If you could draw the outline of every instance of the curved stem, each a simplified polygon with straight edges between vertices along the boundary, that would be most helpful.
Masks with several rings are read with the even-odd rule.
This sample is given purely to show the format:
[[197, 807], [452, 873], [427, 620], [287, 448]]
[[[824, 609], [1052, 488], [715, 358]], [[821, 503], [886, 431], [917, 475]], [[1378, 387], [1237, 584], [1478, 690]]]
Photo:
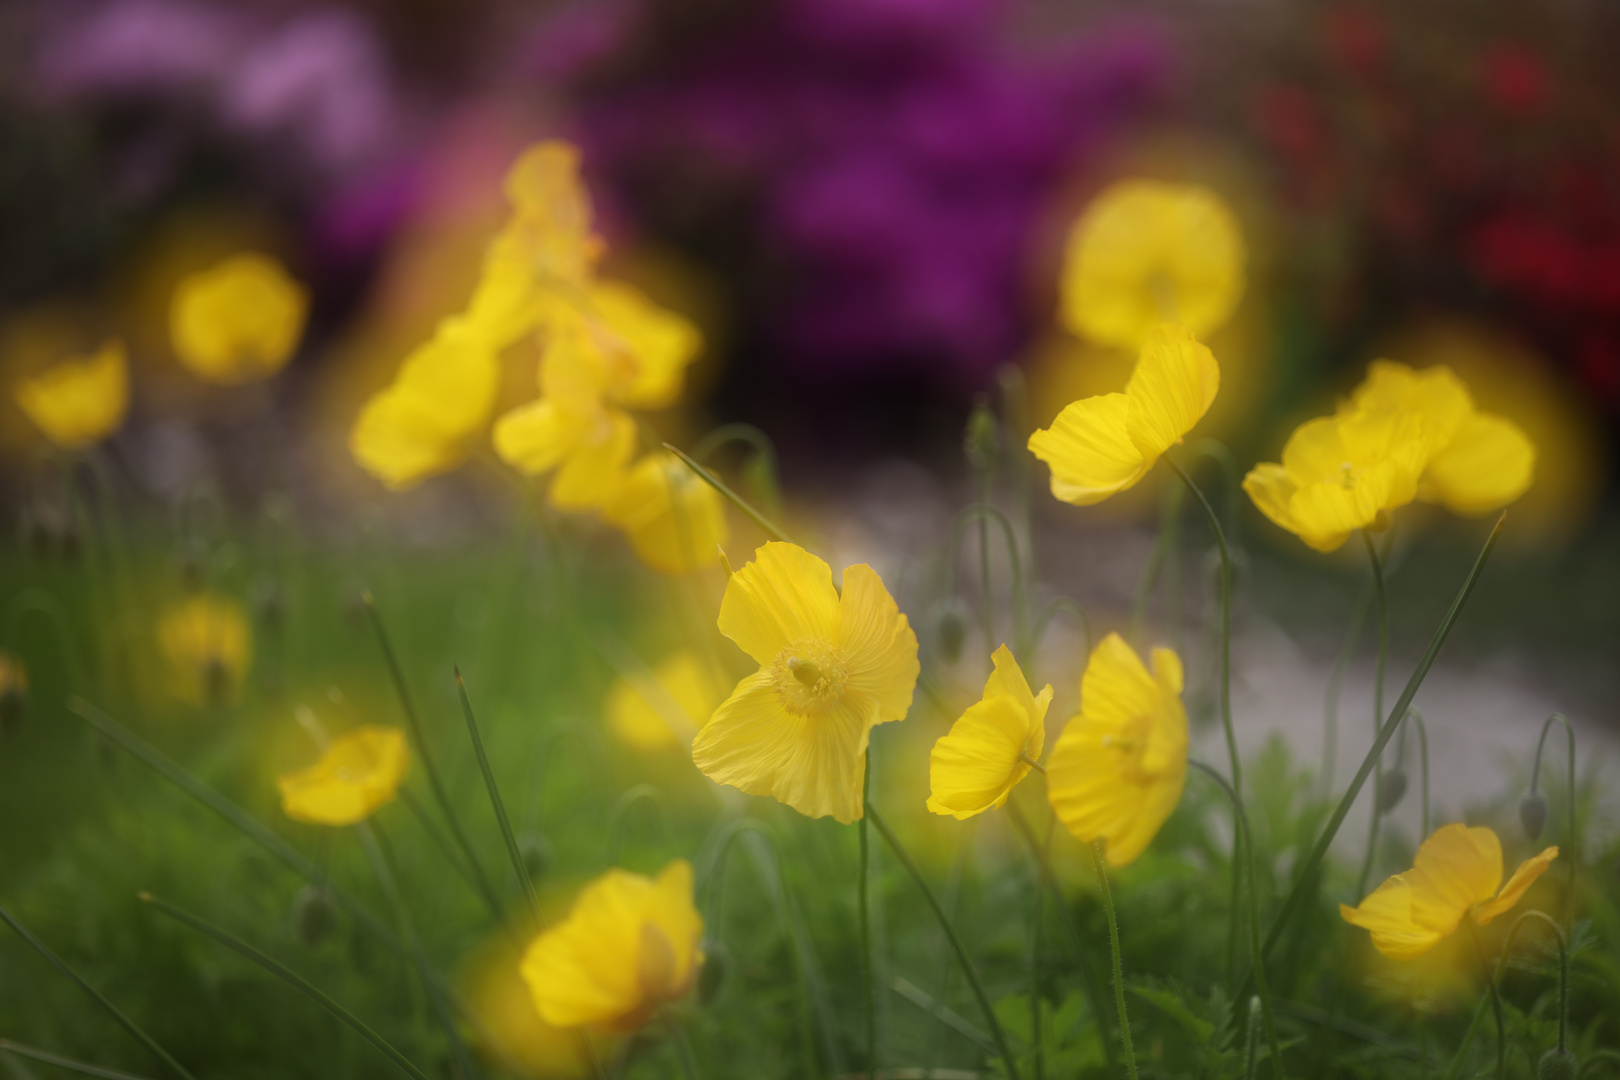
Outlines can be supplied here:
[[695, 473], [747, 516], [774, 540], [789, 543], [795, 543], [783, 530], [692, 457], [666, 441], [662, 446], [678, 457]]
[[869, 798], [871, 769], [871, 751], [869, 742], [863, 758], [863, 805], [866, 810], [858, 825], [859, 846], [858, 911], [862, 968], [862, 981], [865, 1004], [865, 1025], [867, 1070], [870, 1080], [877, 1080], [877, 1050], [875, 989], [873, 983], [872, 941], [869, 908], [869, 836], [868, 821], [872, 814]]
[[1031, 644], [1037, 649], [1043, 640], [1049, 625], [1058, 612], [1068, 610], [1074, 615], [1082, 630], [1085, 642], [1083, 655], [1088, 657], [1092, 650], [1093, 638], [1090, 622], [1082, 606], [1071, 597], [1060, 596], [1053, 599], [1043, 610], [1034, 623]]
[[689, 1080], [698, 1080], [699, 1073], [688, 1041], [680, 1025], [666, 1006], [660, 1006], [658, 1011], [677, 1048], [684, 1075]]
[[[955, 577], [961, 540], [968, 523], [977, 519], [981, 526], [981, 550], [984, 560], [981, 568], [985, 575], [984, 588], [988, 596], [988, 547], [983, 541], [983, 526], [987, 520], [993, 520], [1001, 527], [1009, 557], [1009, 571], [1011, 579], [1011, 603], [1014, 628], [1013, 643], [1015, 653], [1020, 656], [1027, 655], [1028, 645], [1026, 631], [1024, 573], [1014, 529], [1009, 519], [997, 507], [981, 502], [965, 508], [957, 514], [953, 521], [947, 547], [946, 573]], [[994, 650], [993, 626], [986, 625], [986, 651]]]
[[647, 802], [659, 811], [659, 824], [663, 839], [667, 842], [669, 838], [667, 799], [662, 790], [655, 785], [643, 782], [627, 789], [617, 801], [611, 815], [609, 854], [609, 865], [618, 865], [629, 810], [639, 802]]
[[44, 588], [30, 587], [19, 592], [7, 606], [5, 616], [6, 648], [16, 654], [20, 627], [25, 616], [32, 612], [46, 617], [52, 624], [60, 654], [76, 687], [87, 688], [86, 671], [82, 656], [69, 629], [69, 619], [65, 609], [57, 597]]
[[[79, 1061], [0, 1038], [0, 1052], [16, 1055], [82, 1075], [97, 1077], [103, 1080], [145, 1080], [132, 1074]], [[22, 1076], [33, 1077], [32, 1072], [24, 1069], [18, 1069]], [[13, 1066], [17, 1063], [7, 1062]]]
[[873, 805], [867, 801], [863, 820], [869, 819], [913, 879], [945, 933], [969, 983], [1005, 1065], [1010, 1080], [1020, 1080], [1020, 1073], [1003, 1029], [985, 992], [961, 939], [920, 870]]
[[[1364, 529], [1360, 532], [1371, 567], [1377, 605], [1378, 621], [1378, 641], [1375, 674], [1374, 708], [1375, 738], [1376, 743], [1383, 715], [1383, 694], [1389, 635], [1387, 595], [1382, 563], [1369, 532]], [[1365, 895], [1375, 859], [1380, 823], [1383, 811], [1380, 805], [1378, 788], [1382, 778], [1382, 752], [1375, 759], [1375, 784], [1370, 817], [1367, 846], [1354, 895], [1359, 898]]]
[[766, 512], [772, 516], [780, 516], [781, 505], [778, 457], [774, 444], [765, 432], [756, 426], [744, 423], [728, 423], [712, 430], [695, 444], [691, 456], [699, 462], [705, 462], [713, 454], [730, 443], [741, 443], [753, 450], [745, 467], [754, 470], [753, 477]]
[[1365, 619], [1373, 599], [1373, 590], [1370, 580], [1359, 596], [1353, 608], [1350, 622], [1329, 678], [1324, 705], [1324, 743], [1322, 777], [1322, 792], [1324, 797], [1331, 791], [1334, 780], [1338, 734], [1338, 710], [1343, 681], [1363, 631]]
[[1567, 775], [1568, 829], [1567, 842], [1570, 849], [1567, 894], [1565, 901], [1565, 921], [1572, 929], [1575, 898], [1575, 879], [1577, 867], [1577, 818], [1576, 759], [1575, 736], [1572, 724], [1560, 713], [1553, 713], [1544, 722], [1538, 741], [1532, 772], [1531, 788], [1532, 794], [1538, 790], [1540, 765], [1545, 742], [1552, 725], [1558, 722], [1565, 730], [1568, 754]]
[[[1236, 791], [1218, 772], [1203, 762], [1190, 759], [1187, 765], [1203, 773], [1219, 786], [1232, 805], [1237, 830], [1242, 834], [1242, 848], [1246, 856], [1244, 869], [1248, 879], [1249, 916], [1248, 921], [1252, 970], [1274, 1072], [1278, 1080], [1284, 1076], [1278, 1035], [1265, 970], [1265, 960], [1259, 936], [1259, 910], [1257, 873], [1252, 833], [1246, 812]], [[1233, 920], [1239, 919], [1239, 912], [1233, 911]]]
[[1132, 645], [1140, 650], [1145, 645], [1144, 636], [1148, 607], [1167, 560], [1176, 545], [1182, 507], [1187, 489], [1177, 484], [1166, 488], [1161, 505], [1159, 524], [1154, 543], [1137, 585], [1132, 604], [1129, 628]]
[[[1502, 1080], [1505, 1076], [1506, 1033], [1504, 1016], [1496, 977], [1486, 956], [1476, 928], [1471, 921], [1467, 923], [1469, 933], [1482, 967], [1487, 984], [1487, 989], [1496, 1027], [1496, 1051], [1497, 1065], [1496, 1072], [1497, 1080]], [[1506, 956], [1505, 948], [1502, 956]]]
[[1108, 927], [1116, 1007], [1128, 1078], [1137, 1080], [1138, 1075], [1124, 989], [1122, 955], [1115, 907], [1105, 864], [1101, 841], [1093, 841], [1090, 847]]

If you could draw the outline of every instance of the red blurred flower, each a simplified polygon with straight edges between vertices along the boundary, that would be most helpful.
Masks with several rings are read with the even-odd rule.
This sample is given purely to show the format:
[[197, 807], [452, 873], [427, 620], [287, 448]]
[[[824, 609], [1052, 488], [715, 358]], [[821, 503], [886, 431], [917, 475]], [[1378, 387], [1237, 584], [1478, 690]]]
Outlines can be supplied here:
[[1488, 97], [1502, 110], [1521, 116], [1528, 116], [1541, 112], [1548, 103], [1551, 93], [1550, 77], [1539, 56], [1525, 47], [1515, 44], [1499, 44], [1487, 50], [1482, 59], [1484, 84]]

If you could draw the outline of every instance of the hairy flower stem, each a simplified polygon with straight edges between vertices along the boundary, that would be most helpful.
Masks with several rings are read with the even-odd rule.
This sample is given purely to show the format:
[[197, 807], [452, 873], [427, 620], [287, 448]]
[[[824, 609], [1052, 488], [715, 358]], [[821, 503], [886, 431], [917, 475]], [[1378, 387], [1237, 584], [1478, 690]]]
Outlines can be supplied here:
[[1547, 737], [1554, 723], [1560, 724], [1565, 729], [1568, 755], [1567, 762], [1567, 814], [1568, 820], [1566, 841], [1569, 848], [1568, 860], [1569, 864], [1567, 894], [1565, 898], [1565, 922], [1572, 933], [1575, 898], [1575, 879], [1577, 867], [1577, 833], [1578, 823], [1577, 806], [1575, 734], [1571, 723], [1561, 713], [1553, 713], [1544, 722], [1538, 741], [1533, 765], [1530, 791], [1535, 794], [1538, 790], [1541, 759]]
[[[1236, 792], [1217, 771], [1200, 761], [1189, 760], [1188, 765], [1202, 772], [1219, 786], [1232, 804], [1236, 829], [1243, 835], [1242, 848], [1246, 856], [1244, 871], [1248, 879], [1247, 893], [1249, 902], [1248, 923], [1252, 971], [1274, 1073], [1278, 1080], [1284, 1078], [1281, 1051], [1270, 994], [1266, 979], [1264, 960], [1259, 933], [1259, 909], [1257, 873], [1252, 834], [1246, 812]], [[1241, 916], [1235, 910], [1232, 914], [1234, 922]], [[1234, 875], [1239, 871], [1234, 865]]]
[[1128, 1015], [1123, 978], [1122, 954], [1115, 907], [1105, 864], [1101, 841], [1093, 841], [1091, 845], [1092, 859], [1097, 876], [1108, 927], [1113, 971], [1113, 982], [1119, 1026], [1129, 1080], [1137, 1080], [1138, 1073]]
[[[1361, 534], [1371, 567], [1377, 605], [1378, 621], [1378, 641], [1375, 671], [1374, 707], [1375, 743], [1382, 725], [1384, 681], [1389, 639], [1388, 605], [1383, 566], [1369, 532], [1362, 530]], [[1381, 751], [1374, 762], [1374, 789], [1367, 845], [1354, 896], [1357, 900], [1365, 895], [1375, 859], [1381, 818], [1385, 809], [1381, 806], [1378, 788], [1382, 781], [1382, 756]]]
[[497, 922], [504, 920], [504, 910], [497, 893], [478, 860], [468, 837], [455, 813], [442, 780], [399, 662], [371, 593], [362, 593], [363, 605], [373, 625], [408, 723], [410, 732], [418, 754], [422, 759], [434, 795], [455, 839], [477, 880], [478, 890]]
[[867, 1070], [870, 1080], [877, 1080], [877, 1046], [875, 990], [873, 982], [872, 942], [869, 907], [869, 834], [868, 821], [872, 814], [869, 800], [871, 769], [871, 751], [869, 742], [863, 763], [863, 805], [866, 809], [858, 825], [859, 845], [858, 910], [862, 967], [862, 986], [865, 1005], [865, 1023]]
[[61, 958], [4, 908], [0, 906], [0, 918], [45, 960], [82, 989], [120, 1025], [184, 1080], [196, 1080], [193, 1074], [181, 1064], [164, 1048], [104, 995]]
[[920, 870], [871, 802], [867, 800], [863, 820], [869, 819], [913, 879], [945, 933], [979, 1005], [1004, 1064], [1010, 1080], [1020, 1080], [1020, 1074], [1004, 1031], [985, 992], [961, 939]]
[[536, 891], [516, 840], [504, 803], [500, 794], [470, 702], [461, 672], [456, 667], [454, 675], [462, 711], [491, 802], [517, 878], [524, 895], [535, 929], [539, 929], [543, 922]]

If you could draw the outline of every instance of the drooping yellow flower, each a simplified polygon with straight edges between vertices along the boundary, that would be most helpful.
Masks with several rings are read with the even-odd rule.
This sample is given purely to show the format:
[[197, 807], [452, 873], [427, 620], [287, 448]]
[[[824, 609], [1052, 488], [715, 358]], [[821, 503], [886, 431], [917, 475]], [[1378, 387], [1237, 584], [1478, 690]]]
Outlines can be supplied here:
[[964, 819], [1005, 804], [1015, 786], [1027, 775], [1031, 767], [1025, 759], [1038, 760], [1044, 747], [1046, 713], [1054, 690], [1048, 683], [1037, 696], [1032, 693], [1022, 671], [1005, 643], [992, 654], [993, 670], [986, 683], [981, 699], [956, 720], [948, 733], [937, 740], [930, 754], [930, 795], [926, 806], [933, 813]]
[[652, 689], [622, 678], [615, 683], [608, 696], [605, 711], [609, 728], [621, 742], [639, 751], [656, 752], [688, 745], [691, 737], [724, 698], [723, 687], [717, 683], [711, 669], [694, 649], [680, 648], [666, 656], [651, 673], [657, 684], [663, 700], [651, 701], [647, 695]]
[[637, 1029], [661, 1005], [686, 995], [704, 958], [699, 946], [704, 924], [692, 900], [692, 869], [685, 860], [674, 860], [655, 879], [614, 868], [590, 884], [579, 894], [566, 920], [541, 933], [527, 949], [520, 970], [543, 1021], [564, 1028], [586, 1026], [598, 1031], [621, 1033]]
[[467, 1001], [477, 1019], [476, 1028], [487, 1039], [480, 1039], [477, 1049], [488, 1054], [491, 1072], [510, 1067], [514, 1061], [522, 1065], [525, 1074], [538, 1080], [572, 1080], [586, 1076], [587, 1063], [576, 1032], [556, 1027], [542, 1020], [520, 971], [522, 949], [509, 943], [510, 939], [503, 934], [467, 964], [460, 982], [466, 987]]
[[1247, 474], [1242, 486], [1262, 513], [1318, 551], [1331, 552], [1341, 546], [1354, 530], [1387, 528], [1392, 512], [1416, 498], [1419, 479], [1433, 443], [1433, 433], [1416, 414], [1384, 410], [1347, 412], [1306, 422], [1295, 430], [1284, 447], [1281, 463], [1261, 463]]
[[408, 488], [426, 477], [452, 470], [463, 461], [489, 422], [499, 384], [500, 362], [483, 326], [468, 319], [456, 316], [441, 322], [434, 337], [406, 358], [392, 384], [375, 394], [362, 409], [350, 434], [349, 446], [355, 461], [392, 490]]
[[1153, 650], [1151, 676], [1136, 653], [1117, 633], [1110, 633], [1093, 650], [1082, 678], [1080, 713], [1065, 726], [1047, 765], [1048, 798], [1060, 821], [1081, 842], [1105, 841], [1105, 857], [1110, 866], [1120, 867], [1136, 860], [1180, 801], [1187, 769], [1188, 723], [1181, 697], [1184, 675], [1178, 655], [1168, 648]]
[[1212, 404], [1219, 387], [1220, 371], [1213, 354], [1182, 326], [1161, 325], [1147, 337], [1125, 391], [1083, 399], [1066, 406], [1049, 428], [1037, 430], [1029, 437], [1028, 450], [1051, 467], [1051, 491], [1057, 499], [1077, 505], [1095, 504], [1137, 483], [1165, 451], [1182, 440]]
[[548, 495], [553, 505], [566, 510], [599, 509], [613, 494], [634, 451], [635, 422], [624, 409], [663, 409], [678, 398], [685, 370], [701, 348], [701, 336], [687, 320], [656, 305], [629, 286], [598, 282], [585, 291], [581, 307], [560, 306], [548, 320], [539, 376], [541, 397], [500, 417], [494, 429], [494, 446], [502, 459], [528, 476], [556, 470]]
[[1430, 451], [1418, 483], [1417, 498], [1438, 503], [1459, 514], [1479, 514], [1499, 509], [1518, 499], [1529, 487], [1534, 471], [1536, 450], [1522, 430], [1510, 420], [1477, 409], [1465, 384], [1444, 364], [1417, 371], [1404, 364], [1379, 359], [1370, 365], [1368, 375], [1341, 411], [1388, 412], [1419, 415], [1430, 439]]
[[308, 292], [275, 259], [250, 251], [233, 256], [208, 269], [185, 277], [174, 291], [170, 311], [170, 336], [175, 353], [187, 368], [206, 381], [229, 385], [264, 378], [279, 372], [294, 351], [301, 337], [308, 308]]
[[1349, 923], [1370, 930], [1374, 946], [1384, 955], [1401, 960], [1421, 956], [1457, 929], [1465, 915], [1481, 927], [1514, 907], [1558, 854], [1558, 847], [1550, 847], [1522, 863], [1503, 885], [1503, 855], [1499, 837], [1489, 828], [1451, 824], [1441, 827], [1419, 847], [1412, 870], [1388, 878], [1356, 908], [1340, 905], [1340, 915]]
[[210, 593], [193, 597], [169, 609], [160, 619], [157, 629], [158, 643], [170, 667], [174, 692], [184, 700], [199, 705], [226, 703], [234, 698], [251, 664], [253, 647], [251, 629], [241, 605], [232, 598]]
[[729, 577], [718, 620], [719, 629], [761, 666], [758, 672], [742, 680], [693, 741], [693, 761], [709, 778], [751, 794], [770, 795], [811, 818], [829, 815], [846, 824], [863, 816], [862, 794], [866, 746], [873, 725], [905, 718], [920, 670], [917, 638], [875, 571], [863, 563], [845, 568], [840, 595], [826, 562], [793, 544], [771, 541], [756, 551], [754, 560]]
[[404, 732], [394, 727], [366, 725], [333, 740], [310, 767], [280, 776], [277, 782], [286, 816], [303, 822], [333, 826], [353, 825], [365, 820], [380, 807], [393, 800], [409, 766], [409, 750]]
[[727, 542], [729, 534], [722, 497], [675, 456], [661, 449], [645, 456], [632, 467], [602, 510], [604, 520], [623, 530], [640, 560], [647, 566], [664, 574], [677, 575], [716, 565], [717, 549]]
[[65, 360], [18, 384], [13, 394], [26, 415], [52, 443], [65, 450], [76, 450], [99, 442], [116, 432], [128, 409], [129, 387], [127, 356], [122, 342], [111, 340], [88, 358]]
[[1225, 324], [1244, 291], [1244, 243], [1235, 216], [1215, 193], [1200, 186], [1130, 179], [1103, 191], [1074, 224], [1067, 240], [1061, 283], [1060, 317], [1068, 329], [1100, 343], [1131, 348], [1139, 346], [1162, 323], [1179, 323], [1201, 337]]

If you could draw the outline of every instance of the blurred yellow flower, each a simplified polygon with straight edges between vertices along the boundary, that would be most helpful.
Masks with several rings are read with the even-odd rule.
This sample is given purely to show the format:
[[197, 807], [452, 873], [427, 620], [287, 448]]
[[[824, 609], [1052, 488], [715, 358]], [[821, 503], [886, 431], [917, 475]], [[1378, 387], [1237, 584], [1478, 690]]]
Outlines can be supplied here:
[[1048, 428], [1035, 431], [1028, 440], [1028, 450], [1051, 467], [1051, 491], [1056, 498], [1077, 505], [1092, 505], [1136, 484], [1167, 449], [1180, 442], [1204, 414], [1217, 395], [1221, 375], [1214, 355], [1183, 327], [1163, 324], [1147, 336], [1125, 391], [1083, 399], [1067, 405]]
[[27, 697], [29, 685], [27, 670], [20, 658], [0, 649], [0, 732], [8, 729], [23, 717], [26, 711]]
[[1510, 420], [1476, 409], [1469, 390], [1449, 368], [1441, 364], [1417, 372], [1401, 363], [1382, 360], [1371, 363], [1368, 375], [1341, 411], [1412, 413], [1421, 417], [1431, 446], [1418, 482], [1417, 496], [1420, 500], [1439, 503], [1459, 514], [1479, 514], [1499, 509], [1518, 499], [1530, 486], [1536, 458], [1535, 448], [1521, 429]]
[[1188, 723], [1182, 700], [1183, 667], [1175, 651], [1161, 647], [1153, 651], [1151, 676], [1136, 653], [1117, 633], [1110, 633], [1093, 650], [1082, 678], [1080, 713], [1069, 722], [1057, 741], [1047, 766], [1048, 800], [1065, 827], [1081, 842], [1106, 841], [1105, 856], [1109, 865], [1119, 867], [1136, 860], [1180, 801], [1187, 769]]
[[584, 888], [564, 921], [540, 934], [529, 946], [520, 968], [541, 1018], [548, 1024], [563, 1028], [584, 1026], [617, 1034], [637, 1029], [661, 1005], [686, 995], [704, 958], [699, 946], [704, 924], [692, 901], [692, 867], [684, 860], [674, 860], [655, 879], [614, 868]]
[[230, 597], [203, 593], [170, 608], [160, 619], [157, 629], [158, 644], [170, 667], [174, 692], [184, 700], [199, 705], [224, 703], [233, 700], [252, 661], [252, 632], [241, 605]]
[[285, 814], [296, 821], [343, 827], [363, 821], [380, 807], [393, 800], [409, 766], [409, 754], [405, 734], [398, 728], [366, 725], [333, 740], [310, 767], [280, 776], [277, 781]]
[[464, 317], [452, 317], [441, 322], [433, 338], [406, 357], [393, 383], [374, 395], [363, 407], [350, 434], [350, 450], [357, 463], [392, 490], [406, 489], [424, 478], [454, 469], [463, 461], [489, 422], [500, 378], [499, 359], [483, 328]]
[[123, 343], [111, 340], [89, 357], [63, 361], [37, 375], [19, 382], [13, 394], [28, 418], [57, 446], [71, 451], [100, 442], [118, 429], [126, 414], [129, 398], [128, 362]]
[[1482, 927], [1514, 906], [1557, 856], [1558, 847], [1550, 847], [1522, 863], [1503, 885], [1503, 855], [1499, 837], [1489, 828], [1451, 824], [1441, 827], [1419, 847], [1412, 870], [1388, 878], [1356, 908], [1340, 905], [1340, 915], [1349, 923], [1369, 930], [1377, 951], [1395, 959], [1410, 959], [1423, 955], [1456, 929], [1465, 915]]
[[308, 307], [308, 292], [275, 260], [259, 253], [241, 253], [181, 280], [172, 297], [169, 322], [172, 345], [181, 362], [197, 376], [209, 382], [232, 384], [269, 377], [283, 368], [301, 338]]
[[1247, 474], [1242, 486], [1263, 514], [1320, 552], [1336, 551], [1355, 530], [1386, 528], [1392, 512], [1412, 501], [1434, 439], [1417, 413], [1354, 411], [1308, 421], [1295, 430], [1285, 445], [1281, 463], [1261, 463]]
[[1054, 690], [1049, 683], [1035, 696], [1010, 650], [1003, 643], [992, 656], [993, 671], [986, 682], [981, 701], [968, 708], [946, 735], [937, 740], [930, 754], [930, 796], [926, 805], [931, 812], [963, 819], [1003, 806], [1014, 788], [1032, 768], [1024, 759], [1038, 760], [1044, 747], [1046, 713]]
[[1067, 243], [1061, 280], [1060, 319], [1073, 332], [1104, 344], [1136, 348], [1163, 322], [1182, 324], [1194, 335], [1204, 336], [1225, 324], [1244, 292], [1244, 243], [1235, 216], [1217, 194], [1201, 186], [1131, 179], [1115, 184], [1098, 195], [1072, 227]]
[[[666, 656], [651, 673], [663, 691], [664, 702], [649, 701], [642, 688], [626, 679], [619, 679], [610, 690], [605, 709], [608, 726], [619, 741], [639, 751], [652, 752], [682, 747], [689, 744], [691, 736], [726, 696], [708, 666], [694, 649], [680, 648]], [[684, 719], [685, 723], [679, 733], [673, 727]], [[677, 715], [670, 716], [672, 706]]]
[[868, 734], [874, 725], [906, 717], [920, 670], [917, 638], [875, 571], [863, 563], [845, 568], [840, 595], [826, 562], [793, 544], [771, 541], [756, 551], [754, 560], [730, 576], [720, 609], [718, 628], [761, 666], [758, 672], [742, 680], [693, 741], [693, 761], [706, 776], [750, 794], [770, 795], [811, 818], [830, 815], [843, 824], [863, 817], [862, 791]]
[[521, 951], [502, 940], [483, 950], [468, 966], [463, 978], [479, 1036], [478, 1049], [488, 1054], [491, 1071], [499, 1071], [515, 1060], [529, 1076], [554, 1080], [585, 1076], [587, 1067], [577, 1033], [543, 1022], [520, 972]]
[[602, 509], [603, 519], [624, 531], [639, 559], [650, 568], [671, 576], [717, 565], [717, 550], [730, 539], [722, 497], [670, 452], [660, 450], [644, 456], [630, 469]]

